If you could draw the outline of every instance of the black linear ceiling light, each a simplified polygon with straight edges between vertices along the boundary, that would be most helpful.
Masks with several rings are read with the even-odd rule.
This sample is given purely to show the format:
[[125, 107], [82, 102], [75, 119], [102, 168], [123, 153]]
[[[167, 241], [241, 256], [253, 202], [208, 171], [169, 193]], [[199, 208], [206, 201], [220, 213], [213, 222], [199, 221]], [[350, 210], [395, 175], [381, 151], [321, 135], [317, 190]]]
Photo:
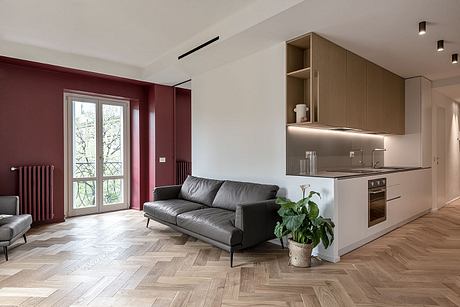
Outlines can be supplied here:
[[437, 51], [439, 52], [444, 50], [444, 40], [438, 40], [437, 43]]
[[193, 53], [219, 40], [219, 36], [216, 36], [208, 41], [190, 50], [179, 56], [178, 55], [178, 60], [179, 60], [187, 56], [188, 56]]
[[456, 53], [454, 54], [452, 54], [452, 64], [457, 64], [458, 62], [458, 54]]
[[426, 21], [423, 21], [419, 23], [419, 35], [423, 35], [426, 34]]

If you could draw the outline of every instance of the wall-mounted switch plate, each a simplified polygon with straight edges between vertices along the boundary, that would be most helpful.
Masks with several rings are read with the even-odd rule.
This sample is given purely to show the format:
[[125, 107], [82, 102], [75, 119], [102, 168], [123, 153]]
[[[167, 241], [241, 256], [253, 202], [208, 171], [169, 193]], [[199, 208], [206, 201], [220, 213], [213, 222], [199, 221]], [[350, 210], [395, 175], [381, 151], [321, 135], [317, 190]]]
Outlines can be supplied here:
[[164, 157], [160, 157], [159, 160], [160, 163], [165, 163], [166, 162], [166, 158]]
[[355, 156], [355, 152], [354, 151], [350, 151], [349, 156], [350, 158], [354, 158]]

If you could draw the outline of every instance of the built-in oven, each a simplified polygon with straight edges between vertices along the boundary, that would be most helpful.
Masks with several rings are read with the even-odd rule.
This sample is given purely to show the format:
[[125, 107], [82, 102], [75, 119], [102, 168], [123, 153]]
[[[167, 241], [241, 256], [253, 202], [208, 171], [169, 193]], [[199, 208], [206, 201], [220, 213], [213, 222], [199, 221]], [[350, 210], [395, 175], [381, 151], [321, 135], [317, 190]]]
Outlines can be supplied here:
[[386, 204], [386, 178], [379, 178], [379, 179], [368, 180], [368, 227], [371, 227], [382, 222], [386, 220], [387, 207]]

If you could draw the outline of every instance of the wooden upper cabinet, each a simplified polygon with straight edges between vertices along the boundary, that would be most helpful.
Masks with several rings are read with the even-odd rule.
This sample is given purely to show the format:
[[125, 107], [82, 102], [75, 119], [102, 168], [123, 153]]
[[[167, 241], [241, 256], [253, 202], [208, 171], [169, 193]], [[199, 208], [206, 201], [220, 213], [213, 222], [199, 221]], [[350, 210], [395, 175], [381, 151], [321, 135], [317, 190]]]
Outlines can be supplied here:
[[384, 69], [383, 76], [383, 96], [382, 100], [383, 106], [383, 118], [384, 132], [392, 134], [404, 134], [405, 130], [404, 123], [405, 114], [404, 105], [404, 79]]
[[346, 63], [346, 127], [361, 129], [366, 125], [366, 82], [367, 75], [366, 70], [366, 60], [347, 50]]
[[366, 130], [377, 132], [384, 132], [383, 107], [383, 79], [384, 69], [370, 62], [366, 62], [366, 69], [367, 78], [366, 87]]
[[313, 84], [312, 89], [313, 103], [318, 123], [331, 126], [346, 127], [346, 117], [345, 113], [346, 107], [346, 50], [315, 34], [312, 34], [312, 44], [311, 48], [312, 56]]
[[[405, 83], [403, 78], [313, 33], [310, 33], [287, 42], [286, 51], [286, 106], [287, 124], [313, 126], [336, 127], [340, 128], [345, 127], [378, 133], [395, 134], [405, 134]], [[298, 103], [306, 103], [310, 110], [307, 121], [300, 123], [295, 123], [295, 114], [293, 110]]]

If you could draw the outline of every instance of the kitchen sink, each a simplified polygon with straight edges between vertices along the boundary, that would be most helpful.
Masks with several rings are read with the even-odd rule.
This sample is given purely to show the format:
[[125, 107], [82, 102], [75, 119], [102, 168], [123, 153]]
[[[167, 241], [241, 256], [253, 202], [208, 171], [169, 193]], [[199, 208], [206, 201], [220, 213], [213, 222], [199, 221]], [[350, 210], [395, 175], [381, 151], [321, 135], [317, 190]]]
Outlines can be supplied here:
[[329, 172], [335, 172], [352, 173], [372, 173], [377, 172], [375, 173], [381, 172], [380, 170], [376, 169], [368, 168], [370, 169], [358, 168], [351, 168], [349, 169], [339, 169], [329, 170]]
[[329, 172], [336, 172], [351, 173], [364, 174], [369, 173], [373, 173], [388, 172], [402, 170], [407, 168], [401, 167], [381, 167], [379, 168], [355, 168], [343, 169], [339, 169], [329, 170]]

